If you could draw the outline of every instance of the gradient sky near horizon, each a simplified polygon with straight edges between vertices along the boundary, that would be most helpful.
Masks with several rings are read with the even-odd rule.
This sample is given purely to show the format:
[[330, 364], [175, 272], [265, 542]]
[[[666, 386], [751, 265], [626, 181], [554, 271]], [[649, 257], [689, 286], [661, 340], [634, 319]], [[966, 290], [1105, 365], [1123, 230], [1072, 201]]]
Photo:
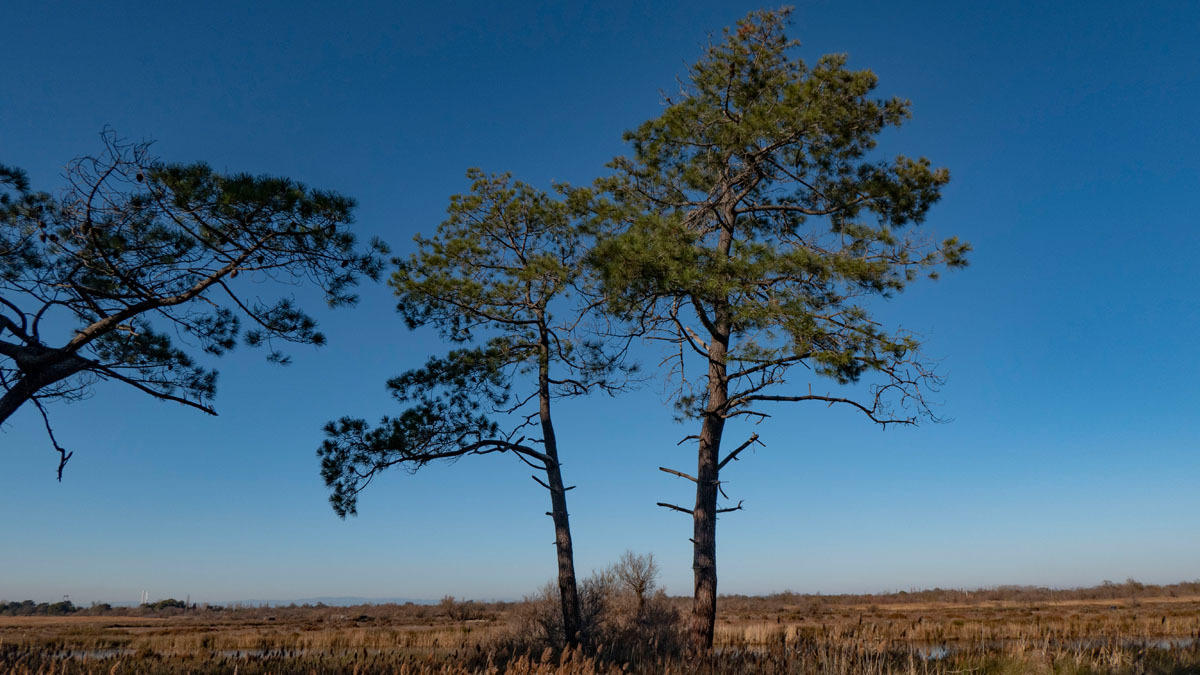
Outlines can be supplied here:
[[[947, 379], [936, 411], [949, 422], [882, 431], [844, 410], [784, 407], [760, 427], [731, 426], [730, 441], [756, 431], [767, 444], [722, 474], [746, 511], [723, 517], [717, 534], [721, 593], [854, 592], [1028, 584], [1068, 587], [1129, 578], [1158, 583], [1200, 578], [1199, 490], [1200, 316], [1196, 194], [1200, 194], [1200, 5], [1186, 2], [830, 2], [797, 2], [791, 30], [803, 59], [845, 51], [851, 66], [877, 72], [880, 94], [912, 99], [914, 120], [883, 138], [888, 152], [928, 156], [953, 177], [925, 227], [937, 236], [959, 235], [975, 245], [970, 268], [913, 287], [879, 314], [923, 335]], [[0, 88], [0, 162], [26, 168], [36, 189], [57, 192], [68, 160], [98, 150], [105, 125], [132, 139], [156, 139], [156, 154], [169, 161], [203, 160], [222, 170], [285, 175], [356, 197], [358, 228], [408, 254], [414, 233], [434, 230], [469, 166], [508, 172], [544, 188], [553, 181], [588, 182], [625, 149], [620, 134], [661, 111], [661, 99], [713, 34], [758, 6], [749, 2], [484, 3], [9, 3], [2, 11], [7, 62]], [[219, 360], [218, 418], [152, 400], [118, 385], [98, 385], [91, 400], [51, 408], [60, 442], [76, 452], [60, 485], [53, 479], [57, 462], [34, 409], [22, 409], [0, 432], [0, 599], [135, 602], [140, 593], [205, 601], [333, 596], [512, 599], [533, 591], [554, 575], [553, 536], [544, 492], [512, 458], [490, 457], [383, 476], [361, 497], [359, 517], [340, 521], [327, 504], [315, 454], [324, 421], [346, 414], [374, 418], [393, 410], [383, 381], [445, 348], [431, 331], [406, 331], [385, 286], [364, 287], [358, 308], [318, 312], [328, 346], [293, 350], [294, 365], [278, 368], [250, 349]], [[669, 593], [691, 594], [690, 520], [654, 502], [691, 503], [690, 484], [656, 469], [695, 467], [694, 448], [675, 444], [694, 429], [673, 423], [661, 382], [621, 398], [564, 402], [558, 416], [577, 557], [580, 573], [607, 565], [627, 548], [656, 555]]]

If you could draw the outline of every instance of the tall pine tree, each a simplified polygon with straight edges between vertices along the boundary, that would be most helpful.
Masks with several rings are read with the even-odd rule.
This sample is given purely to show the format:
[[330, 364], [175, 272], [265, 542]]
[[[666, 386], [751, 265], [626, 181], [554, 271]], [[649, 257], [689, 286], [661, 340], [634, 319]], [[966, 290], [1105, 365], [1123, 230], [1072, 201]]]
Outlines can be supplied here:
[[[784, 34], [788, 10], [755, 12], [724, 33], [690, 69], [680, 96], [668, 100], [664, 113], [626, 134], [633, 153], [613, 161], [615, 175], [599, 182], [600, 219], [620, 233], [600, 241], [593, 256], [618, 314], [668, 336], [678, 348], [673, 374], [679, 377], [678, 410], [698, 422], [696, 476], [676, 472], [697, 484], [694, 508], [663, 505], [693, 515], [694, 604], [689, 629], [695, 648], [712, 646], [717, 594], [716, 523], [719, 507], [721, 470], [752, 442], [721, 453], [727, 419], [766, 417], [765, 407], [776, 403], [813, 401], [850, 406], [879, 424], [912, 424], [929, 411], [922, 393], [938, 379], [921, 357], [917, 337], [898, 330], [889, 331], [873, 318], [865, 302], [898, 293], [919, 276], [964, 265], [968, 246], [954, 239], [930, 245], [914, 233], [950, 176], [923, 158], [878, 159], [873, 152], [878, 134], [910, 117], [907, 100], [872, 98], [877, 79], [871, 71], [847, 69], [845, 56], [824, 56], [812, 67], [788, 55], [797, 44]], [[834, 393], [817, 393], [800, 383], [815, 374], [847, 386]], [[685, 363], [698, 359], [703, 376], [691, 381], [683, 377]]]
[[622, 388], [628, 369], [621, 364], [627, 342], [608, 340], [602, 330], [584, 329], [594, 317], [585, 261], [586, 241], [575, 220], [572, 206], [506, 175], [490, 176], [472, 169], [472, 192], [452, 197], [448, 217], [432, 238], [417, 237], [418, 252], [399, 262], [390, 282], [399, 299], [398, 309], [410, 328], [430, 325], [458, 348], [392, 380], [387, 385], [404, 410], [372, 427], [361, 419], [343, 418], [326, 426], [327, 439], [319, 451], [324, 479], [332, 491], [331, 502], [338, 515], [354, 514], [359, 493], [380, 473], [394, 466], [414, 471], [431, 462], [500, 452], [510, 454], [537, 471], [533, 479], [549, 492], [555, 536], [563, 640], [572, 645], [584, 637], [574, 565], [573, 548], [559, 446], [552, 414], [553, 401], [599, 390], [612, 393]]

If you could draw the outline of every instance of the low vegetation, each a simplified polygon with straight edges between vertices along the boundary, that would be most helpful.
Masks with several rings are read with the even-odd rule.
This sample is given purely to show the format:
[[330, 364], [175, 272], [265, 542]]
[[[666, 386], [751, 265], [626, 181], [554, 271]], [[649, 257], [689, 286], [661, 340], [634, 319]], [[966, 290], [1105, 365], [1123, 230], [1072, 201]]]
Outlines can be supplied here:
[[68, 614], [11, 611], [34, 603], [0, 603], [0, 674], [71, 673], [250, 673], [333, 672], [384, 673], [772, 673], [857, 674], [1042, 673], [1200, 673], [1200, 582], [1155, 586], [1131, 581], [1073, 590], [1009, 587], [969, 591], [940, 589], [872, 595], [816, 595], [785, 593], [759, 597], [721, 596], [714, 651], [702, 657], [686, 652], [682, 620], [691, 598], [669, 597], [648, 583], [639, 599], [635, 585], [610, 568], [581, 581], [580, 593], [589, 639], [575, 648], [564, 647], [555, 583], [520, 602], [487, 603], [446, 598], [436, 605], [402, 605], [247, 607], [163, 606], [79, 608]]

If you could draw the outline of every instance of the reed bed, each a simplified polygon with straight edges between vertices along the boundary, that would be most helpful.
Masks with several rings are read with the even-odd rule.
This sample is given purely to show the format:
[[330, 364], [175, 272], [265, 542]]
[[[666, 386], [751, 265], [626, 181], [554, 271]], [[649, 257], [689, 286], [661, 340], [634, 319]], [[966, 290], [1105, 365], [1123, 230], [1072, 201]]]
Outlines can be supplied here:
[[349, 608], [262, 608], [154, 616], [0, 617], [0, 675], [123, 673], [404, 673], [409, 674], [524, 673], [639, 673], [880, 675], [1035, 674], [1200, 674], [1200, 596], [1015, 600], [951, 598], [941, 601], [852, 603], [816, 596], [723, 599], [713, 653], [697, 655], [664, 650], [651, 643], [633, 651], [626, 645], [601, 645], [585, 651], [542, 649], [520, 634], [529, 625], [518, 620], [527, 609], [520, 603], [477, 605], [470, 614], [450, 608], [384, 606]]
[[1200, 652], [1196, 649], [1149, 649], [1122, 642], [1097, 646], [1056, 647], [1032, 644], [1014, 645], [998, 650], [970, 650], [934, 659], [914, 648], [882, 649], [868, 645], [803, 643], [762, 649], [719, 649], [705, 656], [660, 656], [619, 663], [605, 659], [604, 650], [584, 654], [583, 650], [514, 655], [480, 648], [443, 654], [361, 650], [330, 653], [299, 653], [289, 650], [246, 654], [213, 652], [169, 657], [151, 652], [71, 658], [67, 654], [0, 646], [0, 671], [9, 675], [41, 675], [141, 673], [184, 674], [351, 673], [358, 674], [453, 675], [476, 673], [522, 675], [694, 673], [700, 675], [954, 675], [973, 672], [982, 675], [1032, 674], [1036, 675], [1145, 674], [1177, 675], [1200, 672]]

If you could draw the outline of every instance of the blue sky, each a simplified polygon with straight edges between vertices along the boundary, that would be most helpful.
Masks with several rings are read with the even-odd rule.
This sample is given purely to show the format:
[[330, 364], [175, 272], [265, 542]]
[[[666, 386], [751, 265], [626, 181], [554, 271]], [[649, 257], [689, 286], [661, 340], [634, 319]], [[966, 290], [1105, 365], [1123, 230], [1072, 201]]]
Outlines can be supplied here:
[[[1105, 579], [1168, 582], [1198, 578], [1200, 433], [1196, 428], [1200, 275], [1194, 195], [1199, 191], [1200, 6], [1191, 4], [799, 2], [792, 27], [804, 59], [839, 51], [880, 76], [880, 94], [911, 98], [915, 119], [882, 140], [887, 151], [926, 156], [951, 170], [952, 182], [926, 224], [938, 236], [957, 234], [975, 245], [970, 268], [915, 287], [880, 310], [881, 316], [921, 333], [948, 378], [938, 412], [952, 422], [883, 432], [850, 413], [818, 407], [783, 409], [757, 429], [733, 426], [730, 440], [758, 432], [767, 445], [722, 474], [747, 508], [720, 521], [718, 562], [722, 593], [847, 592], [1008, 584], [1089, 585]], [[347, 8], [298, 3], [44, 3], [5, 8], [7, 67], [0, 86], [0, 162], [27, 168], [36, 188], [56, 191], [68, 160], [101, 149], [98, 133], [107, 124], [126, 137], [156, 139], [157, 154], [170, 161], [204, 160], [221, 169], [287, 175], [356, 197], [359, 228], [407, 254], [413, 233], [433, 231], [468, 167], [513, 172], [528, 183], [587, 182], [624, 149], [619, 134], [660, 111], [660, 96], [699, 54], [707, 36], [758, 6], [745, 3], [359, 3]], [[20, 411], [0, 433], [0, 599], [135, 601], [140, 593], [208, 600], [328, 596], [517, 598], [555, 574], [546, 495], [512, 459], [489, 457], [382, 478], [362, 497], [359, 517], [340, 521], [328, 506], [314, 453], [324, 421], [347, 413], [372, 418], [392, 410], [383, 381], [444, 348], [432, 333], [406, 331], [384, 286], [365, 287], [358, 308], [318, 313], [330, 345], [294, 351], [295, 364], [280, 369], [248, 349], [221, 360], [217, 419], [149, 399], [118, 386], [99, 386], [91, 400], [52, 409], [61, 443], [76, 451], [61, 485], [54, 481], [55, 458], [33, 409]], [[689, 484], [655, 469], [694, 467], [694, 449], [674, 445], [693, 428], [674, 424], [658, 383], [626, 397], [564, 403], [559, 422], [580, 571], [606, 566], [627, 548], [656, 554], [670, 593], [691, 593], [690, 521], [653, 503], [691, 503]]]

